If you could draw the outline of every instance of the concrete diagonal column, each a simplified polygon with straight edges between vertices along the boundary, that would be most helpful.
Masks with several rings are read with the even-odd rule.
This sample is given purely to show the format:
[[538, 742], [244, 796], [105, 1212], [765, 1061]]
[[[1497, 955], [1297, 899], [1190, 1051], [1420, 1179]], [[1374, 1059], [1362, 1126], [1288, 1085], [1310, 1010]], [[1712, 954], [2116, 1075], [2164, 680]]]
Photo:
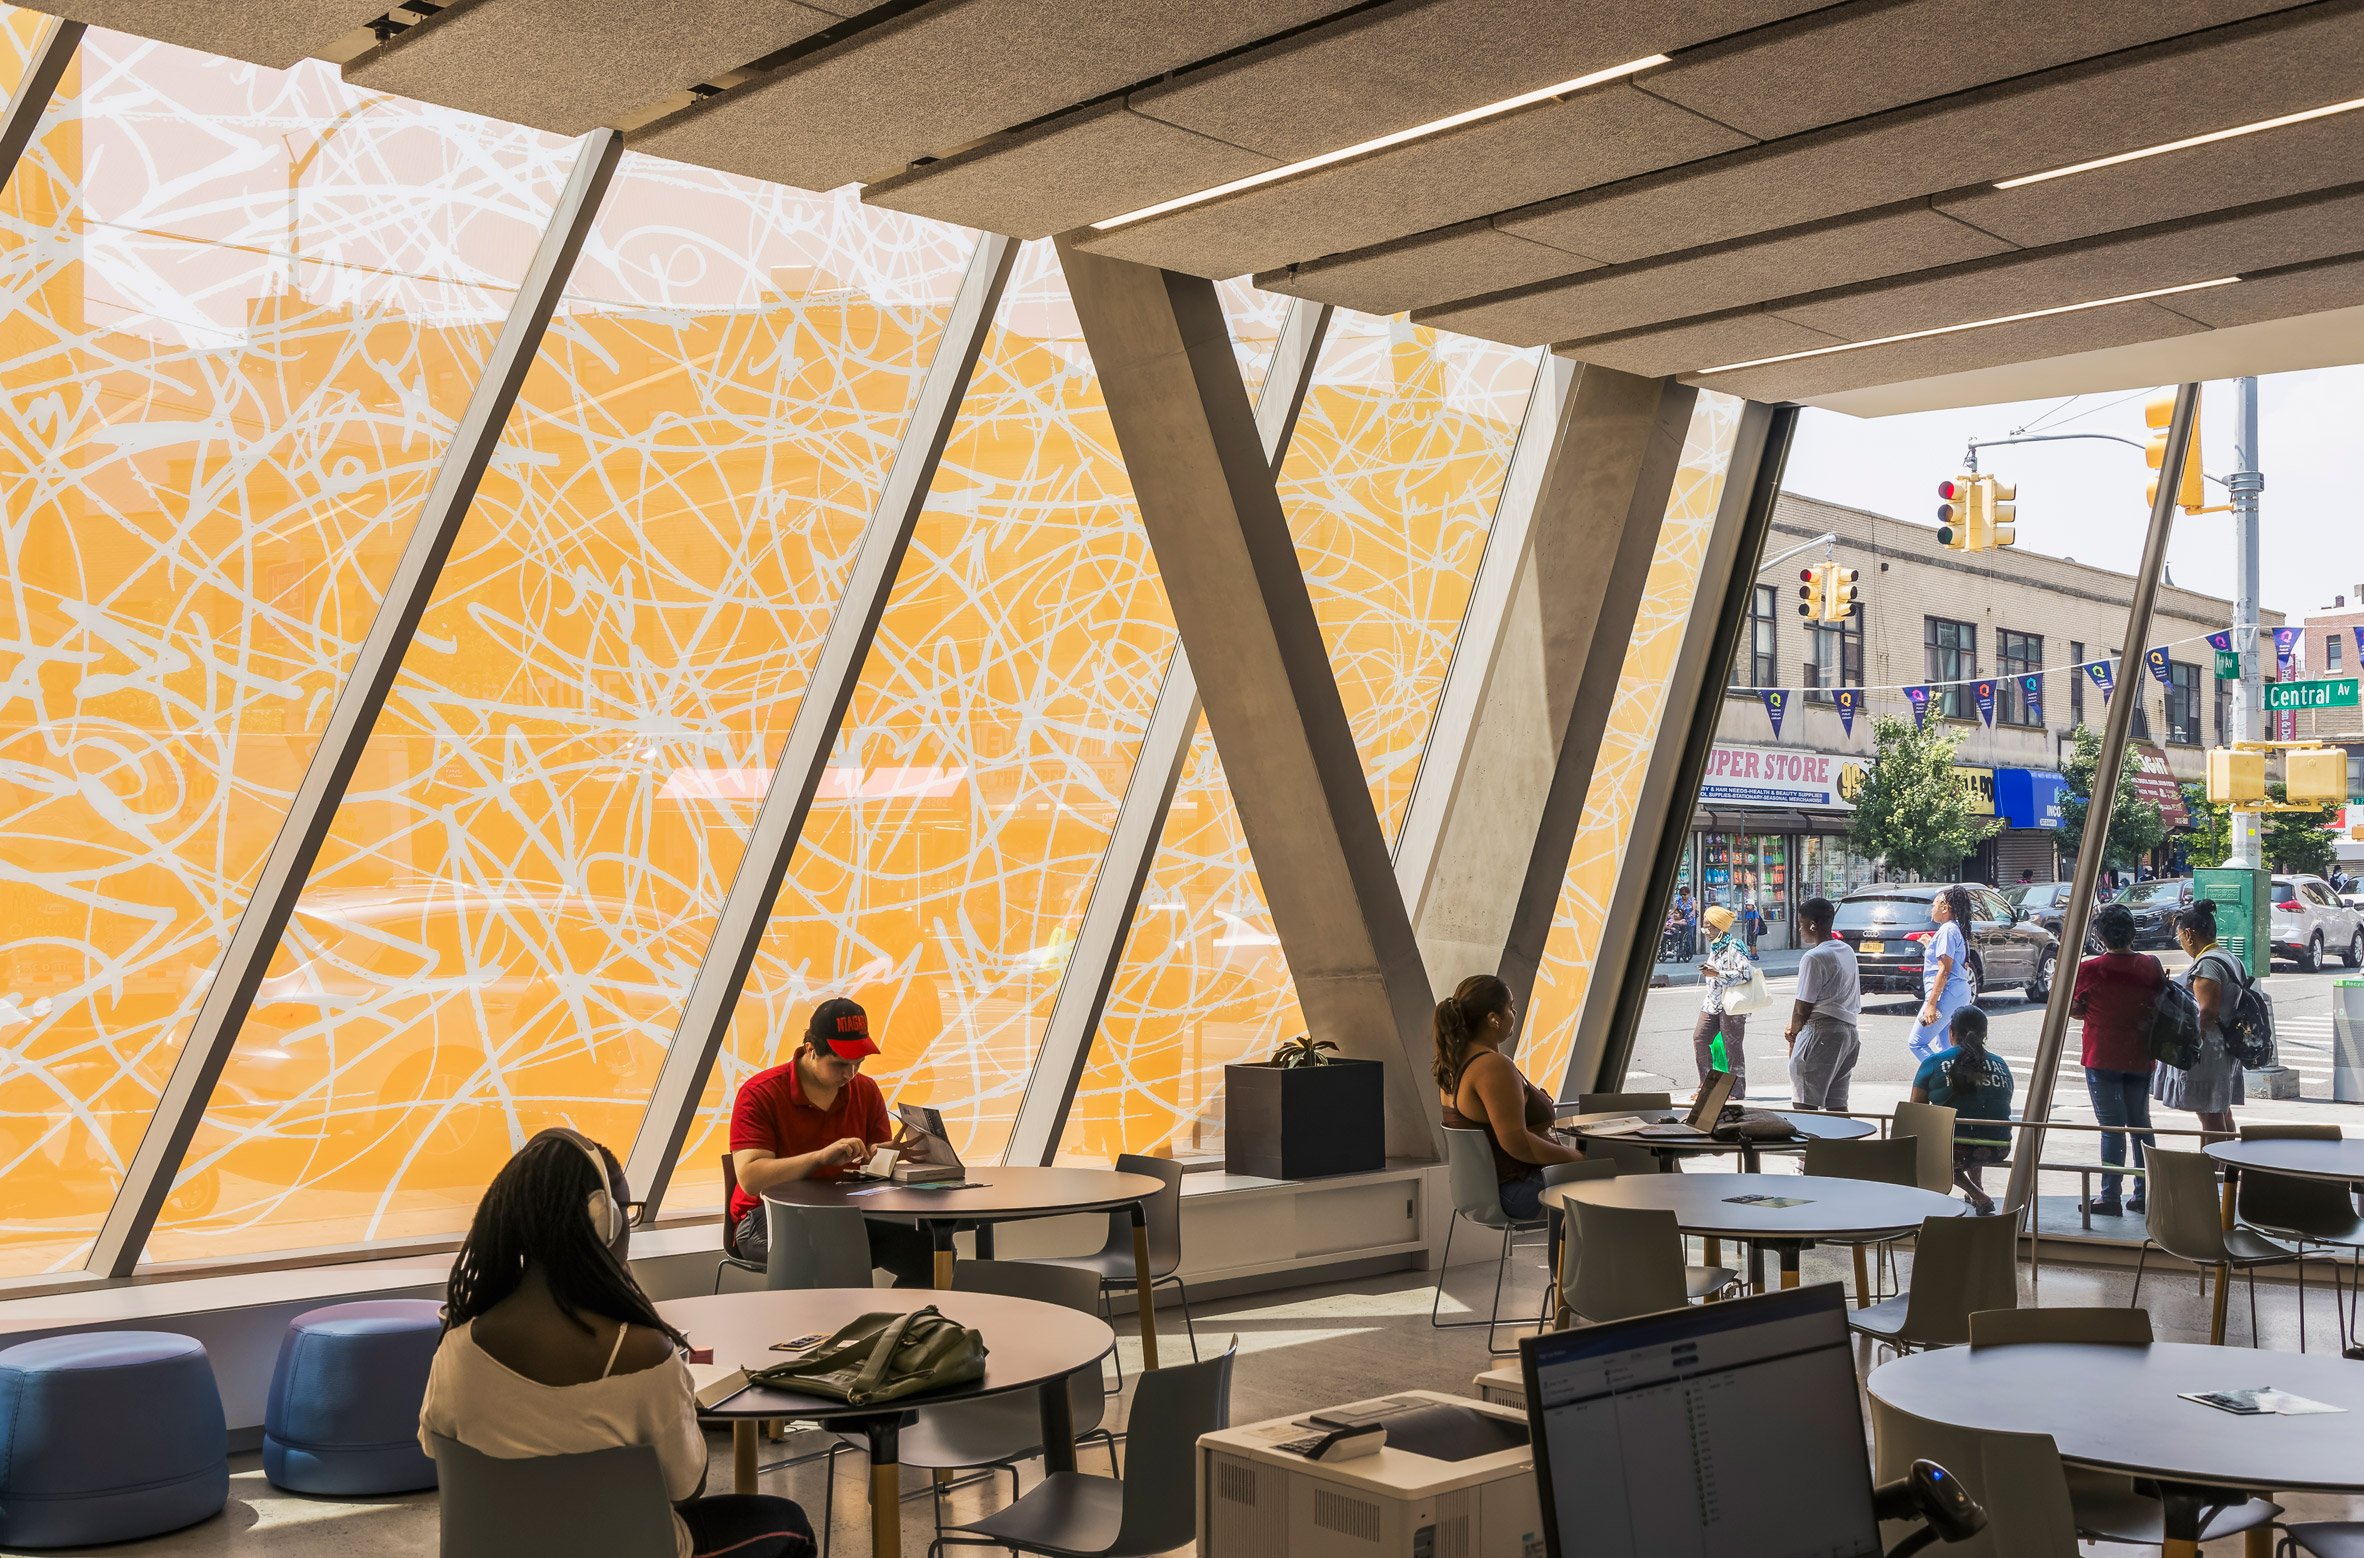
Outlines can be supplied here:
[[1546, 364], [1536, 392], [1558, 404], [1531, 406], [1415, 791], [1396, 859], [1434, 986], [1443, 992], [1471, 973], [1497, 971], [1525, 1007], [1541, 960], [1680, 461], [1696, 393], [1688, 386], [1554, 360]]
[[1346, 1055], [1388, 1065], [1388, 1151], [1434, 1158], [1440, 1112], [1428, 1075], [1431, 995], [1413, 932], [1213, 285], [1207, 280], [1077, 251], [1062, 240], [1059, 253], [1145, 526], [1311, 1035], [1335, 1041]]

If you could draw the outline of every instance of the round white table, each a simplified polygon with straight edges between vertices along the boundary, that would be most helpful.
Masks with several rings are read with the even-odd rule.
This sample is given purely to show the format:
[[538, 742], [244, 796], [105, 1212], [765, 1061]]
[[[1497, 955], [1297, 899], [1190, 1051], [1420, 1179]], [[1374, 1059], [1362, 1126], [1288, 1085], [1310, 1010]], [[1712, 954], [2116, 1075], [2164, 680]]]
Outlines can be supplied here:
[[[2046, 1344], [1948, 1348], [1904, 1357], [1874, 1370], [1866, 1383], [1870, 1395], [1903, 1412], [1976, 1430], [2047, 1434], [2067, 1463], [2158, 1480], [2165, 1496], [2169, 1558], [2196, 1556], [2199, 1514], [2225, 1495], [2297, 1491], [2364, 1492], [2364, 1366], [2336, 1357], [2192, 1344], [2155, 1343], [2150, 1345]], [[2183, 1393], [2270, 1387], [2345, 1409], [2321, 1416], [2236, 1415], [2181, 1398]], [[2251, 1553], [2264, 1553], [2271, 1533], [2262, 1528], [2251, 1535]]]
[[[1860, 1240], [1914, 1233], [1926, 1218], [1964, 1215], [1969, 1209], [1961, 1201], [1912, 1186], [1818, 1176], [1711, 1173], [1673, 1173], [1575, 1181], [1545, 1188], [1541, 1198], [1548, 1206], [1577, 1201], [1598, 1205], [1673, 1211], [1681, 1232], [1705, 1238], [1747, 1242], [1751, 1287], [1764, 1290], [1763, 1253], [1768, 1247], [1778, 1252], [1782, 1288], [1797, 1286], [1802, 1249], [1832, 1239]], [[1797, 1203], [1780, 1207], [1740, 1198], [1766, 1195]]]
[[1738, 1152], [1743, 1172], [1757, 1172], [1761, 1154], [1802, 1152], [1811, 1140], [1853, 1140], [1875, 1135], [1876, 1127], [1872, 1121], [1804, 1112], [1770, 1111], [1789, 1123], [1802, 1139], [1784, 1142], [1752, 1142], [1720, 1140], [1711, 1137], [1683, 1138], [1655, 1138], [1629, 1132], [1601, 1133], [1592, 1128], [1611, 1122], [1638, 1118], [1653, 1122], [1677, 1122], [1684, 1118], [1684, 1109], [1584, 1112], [1557, 1120], [1555, 1129], [1587, 1141], [1599, 1140], [1644, 1147], [1657, 1156], [1663, 1169], [1679, 1158]]

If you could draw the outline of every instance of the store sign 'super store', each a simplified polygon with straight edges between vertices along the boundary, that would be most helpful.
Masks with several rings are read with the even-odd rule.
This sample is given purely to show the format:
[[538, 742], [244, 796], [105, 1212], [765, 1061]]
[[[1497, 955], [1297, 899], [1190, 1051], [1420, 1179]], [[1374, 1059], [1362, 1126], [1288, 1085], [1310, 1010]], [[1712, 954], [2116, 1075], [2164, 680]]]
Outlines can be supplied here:
[[1717, 744], [1712, 750], [1700, 794], [1701, 805], [1752, 806], [1851, 810], [1849, 795], [1860, 780], [1861, 760], [1837, 755], [1798, 750]]

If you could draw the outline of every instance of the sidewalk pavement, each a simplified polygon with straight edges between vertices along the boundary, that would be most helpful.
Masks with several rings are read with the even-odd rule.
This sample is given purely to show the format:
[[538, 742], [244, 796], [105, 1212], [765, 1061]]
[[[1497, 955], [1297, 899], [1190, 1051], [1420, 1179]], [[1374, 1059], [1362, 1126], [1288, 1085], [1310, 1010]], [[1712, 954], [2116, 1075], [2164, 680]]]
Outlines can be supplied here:
[[[1778, 949], [1762, 947], [1759, 956], [1759, 965], [1768, 979], [1795, 975], [1803, 955], [1803, 949]], [[1655, 965], [1652, 987], [1669, 986], [1696, 986], [1700, 984], [1696, 961], [1662, 962]]]

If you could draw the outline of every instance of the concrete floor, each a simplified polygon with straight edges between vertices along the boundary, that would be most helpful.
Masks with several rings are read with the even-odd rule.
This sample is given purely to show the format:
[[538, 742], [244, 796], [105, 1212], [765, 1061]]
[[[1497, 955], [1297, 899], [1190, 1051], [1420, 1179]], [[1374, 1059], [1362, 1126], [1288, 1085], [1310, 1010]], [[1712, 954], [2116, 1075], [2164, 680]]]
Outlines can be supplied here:
[[[1473, 1375], [1491, 1366], [1481, 1331], [1437, 1331], [1428, 1324], [1431, 1277], [1407, 1271], [1336, 1285], [1203, 1302], [1196, 1308], [1201, 1349], [1219, 1349], [1236, 1336], [1242, 1353], [1234, 1384], [1233, 1419], [1242, 1423], [1414, 1386], [1466, 1393]], [[432, 1555], [437, 1547], [433, 1494], [383, 1501], [329, 1501], [289, 1497], [265, 1483], [254, 1455], [235, 1459], [229, 1509], [216, 1520], [169, 1537], [106, 1549], [125, 1558], [196, 1558], [224, 1554], [270, 1558], [376, 1558], [380, 1555]], [[2188, 1270], [2154, 1268], [2143, 1292], [2162, 1340], [2205, 1340], [2207, 1313]], [[2132, 1277], [2127, 1271], [2061, 1267], [2046, 1259], [2042, 1298], [2047, 1305], [2125, 1303]], [[850, 1455], [839, 1460], [835, 1552], [863, 1555], [869, 1550], [861, 1463]], [[2258, 1284], [2264, 1345], [2287, 1350], [2297, 1347], [2295, 1295], [2281, 1283]], [[800, 1499], [818, 1522], [822, 1472], [816, 1464], [765, 1472], [762, 1489]], [[904, 1508], [905, 1552], [920, 1558], [931, 1533], [928, 1498], [915, 1480]], [[1532, 1313], [1540, 1298], [1540, 1259], [1518, 1263], [1505, 1298], [1505, 1313]], [[2364, 1518], [2364, 1502], [2300, 1496], [2286, 1501], [2292, 1518]], [[2335, 1316], [2325, 1287], [2310, 1286], [2309, 1341], [2317, 1351], [2335, 1346]], [[1490, 1288], [1490, 1269], [1455, 1267], [1453, 1290], [1479, 1302]], [[1001, 1492], [962, 1487], [946, 1499], [955, 1514], [991, 1508]], [[1808, 1252], [1806, 1280], [1844, 1280], [1846, 1257]], [[729, 1486], [728, 1437], [716, 1434], [710, 1487]], [[2231, 1340], [2247, 1341], [2246, 1304], [2235, 1288]], [[1162, 1311], [1161, 1335], [1180, 1343], [1179, 1313]], [[1083, 1469], [1105, 1470], [1103, 1451], [1086, 1447]], [[2238, 1540], [2212, 1544], [2210, 1554], [2238, 1552]], [[1120, 1343], [1132, 1379], [1134, 1342]], [[766, 1446], [776, 1459], [804, 1446]], [[2090, 1552], [2156, 1551], [2095, 1547]]]

